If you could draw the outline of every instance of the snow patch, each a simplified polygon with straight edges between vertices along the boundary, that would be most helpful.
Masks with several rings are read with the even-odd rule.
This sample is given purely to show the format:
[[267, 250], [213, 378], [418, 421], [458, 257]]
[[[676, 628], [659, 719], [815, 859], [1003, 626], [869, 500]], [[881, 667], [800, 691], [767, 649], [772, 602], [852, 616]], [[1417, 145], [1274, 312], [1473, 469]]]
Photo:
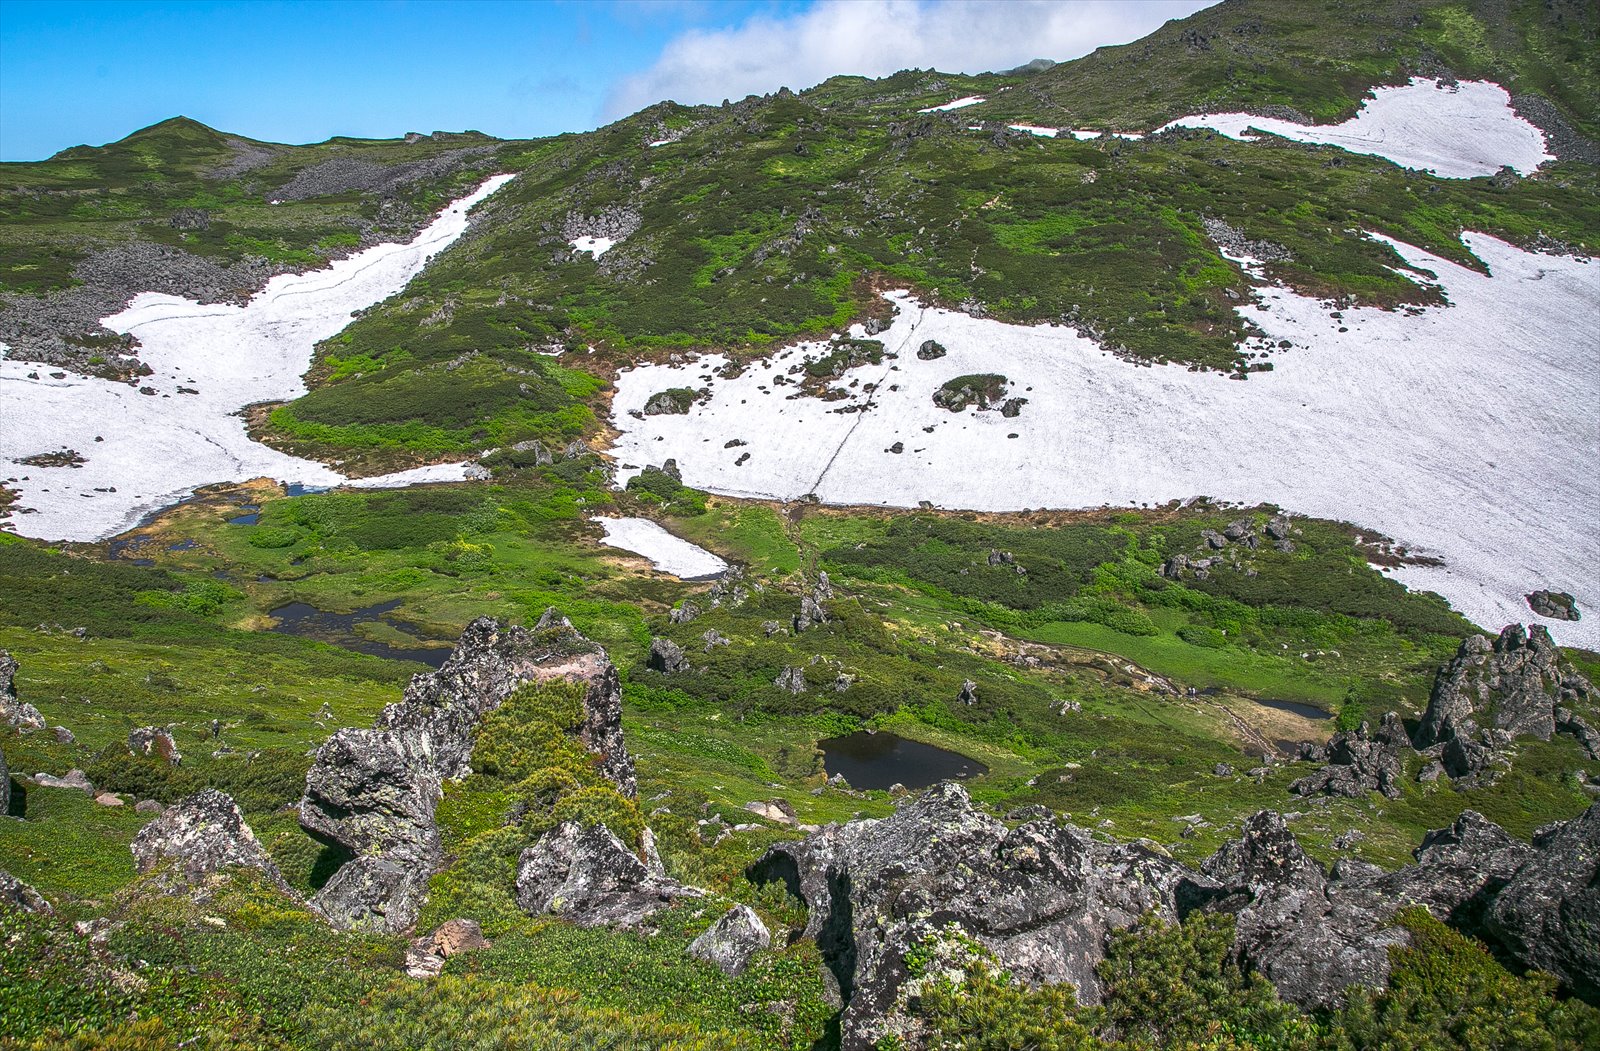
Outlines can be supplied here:
[[608, 546], [638, 554], [649, 560], [656, 569], [689, 580], [717, 576], [728, 570], [728, 564], [718, 556], [676, 536], [650, 519], [596, 517], [591, 520], [602, 527]]
[[1060, 133], [1060, 129], [1022, 124], [1011, 124], [1007, 126], [1010, 130], [1026, 132], [1041, 137], [1054, 138]]
[[[1593, 406], [1600, 403], [1600, 346], [1591, 321], [1600, 314], [1600, 263], [1527, 253], [1483, 234], [1463, 236], [1492, 277], [1400, 243], [1395, 246], [1409, 267], [1433, 271], [1452, 305], [1411, 312], [1347, 308], [1335, 320], [1332, 306], [1279, 287], [1266, 288], [1239, 312], [1271, 337], [1296, 345], [1246, 383], [1180, 366], [1132, 367], [1070, 328], [1017, 326], [919, 305], [905, 293], [890, 293], [900, 312], [880, 338], [889, 352], [882, 364], [854, 368], [833, 385], [847, 396], [836, 402], [797, 396], [787, 370], [826, 345], [800, 344], [710, 384], [711, 395], [685, 415], [632, 416], [656, 390], [704, 385], [727, 361], [714, 354], [678, 365], [649, 364], [620, 373], [613, 405], [618, 460], [638, 464], [676, 458], [686, 485], [736, 496], [791, 500], [810, 493], [830, 503], [1007, 511], [1159, 503], [1200, 494], [1238, 503], [1274, 502], [1296, 513], [1356, 522], [1446, 561], [1443, 568], [1407, 566], [1390, 575], [1412, 586], [1438, 591], [1470, 619], [1492, 630], [1512, 621], [1545, 623], [1562, 644], [1600, 647], [1600, 446]], [[933, 404], [933, 391], [955, 375], [993, 372], [1009, 377], [1014, 395], [1028, 399], [1016, 419], [970, 409], [955, 415]], [[1589, 616], [1576, 623], [1541, 620], [1527, 608], [1523, 595], [1543, 587], [1572, 592]], [[945, 357], [922, 362], [914, 352], [928, 338], [948, 348]]]
[[588, 236], [576, 238], [569, 242], [575, 250], [590, 252], [596, 260], [617, 243], [615, 239], [603, 237]]
[[954, 100], [946, 104], [920, 109], [919, 113], [945, 112], [957, 110], [985, 102], [986, 98], [978, 96], [969, 96]]
[[1412, 78], [1407, 85], [1374, 88], [1355, 117], [1338, 125], [1308, 126], [1285, 120], [1240, 113], [1190, 115], [1167, 123], [1159, 131], [1177, 127], [1208, 128], [1240, 141], [1255, 141], [1260, 131], [1303, 142], [1335, 145], [1354, 153], [1381, 157], [1406, 168], [1428, 171], [1445, 178], [1469, 178], [1493, 175], [1506, 165], [1525, 176], [1553, 158], [1542, 131], [1515, 113], [1507, 90], [1492, 82], [1472, 81], [1446, 85], [1434, 79]]
[[[402, 289], [431, 258], [466, 232], [469, 210], [514, 177], [500, 174], [448, 207], [410, 243], [379, 245], [310, 273], [275, 276], [247, 305], [203, 304], [169, 295], [147, 293], [136, 296], [125, 310], [102, 321], [110, 330], [137, 335], [152, 374], [131, 385], [77, 375], [52, 380], [45, 366], [0, 359], [0, 463], [20, 496], [8, 526], [23, 535], [52, 540], [97, 540], [128, 529], [150, 512], [177, 502], [203, 485], [262, 477], [325, 488], [345, 483], [344, 476], [322, 464], [293, 457], [249, 439], [240, 410], [253, 404], [294, 399], [306, 392], [300, 378], [311, 362], [315, 344], [345, 329], [353, 313]], [[21, 457], [64, 448], [76, 450], [86, 461], [81, 467], [37, 468], [16, 464]], [[440, 480], [403, 471], [392, 484]]]
[[477, 464], [469, 462], [462, 462], [428, 465], [383, 475], [349, 480], [345, 484], [352, 488], [371, 489], [404, 488], [413, 485], [470, 480], [476, 477]]

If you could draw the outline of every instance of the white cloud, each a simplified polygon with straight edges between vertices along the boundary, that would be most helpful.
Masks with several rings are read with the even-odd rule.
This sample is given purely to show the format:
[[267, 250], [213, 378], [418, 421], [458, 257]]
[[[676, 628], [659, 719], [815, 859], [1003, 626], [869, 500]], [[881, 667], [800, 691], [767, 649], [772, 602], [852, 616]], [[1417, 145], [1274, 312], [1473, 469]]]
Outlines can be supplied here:
[[1010, 68], [1040, 57], [1062, 61], [1081, 56], [1100, 46], [1131, 41], [1174, 19], [1211, 5], [1212, 0], [920, 0], [821, 0], [801, 13], [784, 16], [757, 15], [732, 28], [689, 30], [669, 42], [652, 68], [620, 81], [608, 97], [608, 117], [618, 117], [666, 98], [690, 105], [771, 92], [785, 86], [799, 90], [841, 73], [878, 77], [911, 67], [973, 73]]

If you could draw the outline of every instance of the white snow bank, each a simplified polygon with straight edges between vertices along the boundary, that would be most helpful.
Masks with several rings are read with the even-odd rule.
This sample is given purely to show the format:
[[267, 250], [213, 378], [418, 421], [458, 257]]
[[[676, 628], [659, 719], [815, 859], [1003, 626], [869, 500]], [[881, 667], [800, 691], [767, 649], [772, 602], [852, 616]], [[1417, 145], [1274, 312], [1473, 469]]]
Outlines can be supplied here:
[[985, 102], [986, 98], [977, 96], [969, 96], [954, 100], [946, 104], [920, 109], [919, 113], [944, 112], [957, 110]]
[[[200, 303], [150, 292], [135, 297], [126, 310], [102, 321], [109, 329], [138, 336], [142, 358], [154, 371], [135, 386], [75, 375], [52, 380], [48, 366], [0, 359], [0, 475], [17, 478], [18, 507], [35, 513], [14, 513], [8, 524], [19, 534], [53, 540], [96, 540], [127, 530], [150, 511], [175, 503], [202, 485], [262, 477], [323, 487], [342, 484], [345, 477], [324, 465], [286, 455], [249, 439], [239, 411], [250, 404], [291, 399], [306, 393], [300, 377], [311, 363], [314, 345], [346, 328], [353, 313], [400, 290], [439, 252], [466, 231], [470, 209], [513, 177], [501, 174], [447, 208], [409, 244], [382, 244], [308, 274], [277, 276], [245, 306]], [[15, 463], [24, 456], [70, 447], [87, 460], [80, 468], [38, 468]], [[439, 479], [402, 473], [393, 484]]]
[[371, 489], [398, 488], [421, 484], [464, 481], [473, 478], [476, 465], [470, 461], [429, 465], [383, 475], [349, 480], [345, 484], [352, 488]]
[[587, 236], [574, 239], [569, 242], [575, 250], [590, 252], [596, 260], [617, 243], [615, 239], [593, 236]]
[[716, 555], [676, 536], [650, 519], [597, 517], [591, 520], [602, 526], [605, 542], [612, 547], [638, 554], [649, 560], [656, 569], [686, 579], [696, 579], [719, 575], [728, 569], [728, 564]]
[[[1537, 620], [1522, 596], [1544, 586], [1573, 593], [1586, 616], [1578, 623], [1543, 621], [1563, 644], [1600, 648], [1600, 429], [1593, 406], [1600, 403], [1600, 263], [1526, 253], [1487, 236], [1467, 234], [1467, 245], [1493, 269], [1489, 277], [1408, 246], [1396, 246], [1409, 265], [1437, 273], [1452, 305], [1412, 313], [1348, 308], [1335, 320], [1329, 306], [1276, 287], [1240, 311], [1270, 335], [1296, 345], [1246, 383], [1178, 366], [1132, 367], [1069, 328], [1015, 326], [921, 306], [901, 293], [893, 326], [877, 336], [897, 358], [853, 370], [835, 384], [850, 395], [840, 402], [794, 397], [794, 385], [776, 383], [802, 355], [822, 353], [820, 343], [790, 348], [728, 380], [714, 375], [723, 358], [635, 368], [619, 375], [613, 406], [617, 458], [633, 466], [676, 458], [687, 485], [722, 493], [788, 500], [811, 492], [828, 502], [1006, 511], [1155, 503], [1202, 494], [1239, 503], [1274, 502], [1296, 513], [1352, 521], [1447, 561], [1444, 569], [1406, 568], [1394, 574], [1409, 585], [1437, 591], [1485, 628]], [[952, 414], [932, 404], [933, 390], [955, 375], [1002, 372], [1027, 403], [1013, 420], [994, 412]], [[632, 416], [655, 391], [684, 385], [713, 391], [686, 415]], [[921, 362], [914, 351], [927, 338], [946, 346], [946, 357]]]
[[1505, 89], [1489, 81], [1462, 82], [1448, 87], [1433, 79], [1414, 78], [1405, 86], [1375, 88], [1356, 116], [1339, 125], [1309, 126], [1279, 119], [1235, 113], [1184, 116], [1158, 130], [1176, 127], [1209, 128], [1237, 140], [1256, 140], [1252, 128], [1298, 141], [1336, 145], [1351, 152], [1381, 157], [1407, 168], [1431, 171], [1444, 178], [1468, 178], [1491, 175], [1507, 165], [1525, 176], [1552, 158], [1542, 132], [1515, 112]]
[[1054, 138], [1060, 133], [1060, 129], [1039, 126], [1020, 124], [1011, 124], [1007, 126], [1010, 130], [1023, 131], [1041, 137]]

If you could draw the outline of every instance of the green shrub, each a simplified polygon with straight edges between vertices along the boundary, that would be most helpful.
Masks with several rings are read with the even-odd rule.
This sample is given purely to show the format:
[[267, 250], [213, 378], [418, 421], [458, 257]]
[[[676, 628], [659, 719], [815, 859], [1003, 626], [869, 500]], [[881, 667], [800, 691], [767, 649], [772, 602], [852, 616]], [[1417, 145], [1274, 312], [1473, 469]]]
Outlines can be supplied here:
[[1182, 625], [1177, 632], [1178, 637], [1184, 641], [1199, 647], [1216, 649], [1226, 645], [1227, 637], [1223, 632], [1217, 629], [1200, 625]]

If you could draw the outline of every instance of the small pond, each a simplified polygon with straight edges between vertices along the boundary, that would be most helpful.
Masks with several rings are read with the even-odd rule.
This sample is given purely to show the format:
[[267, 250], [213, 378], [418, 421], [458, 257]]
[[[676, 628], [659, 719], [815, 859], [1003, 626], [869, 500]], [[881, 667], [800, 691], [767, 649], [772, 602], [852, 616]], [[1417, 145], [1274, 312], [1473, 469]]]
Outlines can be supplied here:
[[237, 525], [256, 525], [260, 516], [260, 509], [258, 505], [240, 505], [241, 514], [226, 519], [226, 524]]
[[1313, 720], [1326, 720], [1332, 718], [1332, 713], [1324, 709], [1305, 703], [1284, 700], [1258, 699], [1255, 703], [1273, 709], [1289, 712]]
[[887, 789], [898, 783], [910, 789], [923, 788], [945, 780], [971, 778], [988, 772], [987, 766], [958, 753], [899, 737], [891, 733], [860, 731], [847, 735], [818, 742], [825, 755], [825, 768], [829, 776], [841, 774], [851, 787], [858, 789]]
[[346, 613], [329, 612], [303, 602], [292, 602], [269, 611], [276, 622], [270, 630], [333, 644], [353, 651], [390, 659], [415, 661], [435, 668], [440, 668], [453, 650], [447, 640], [436, 640], [440, 645], [405, 646], [369, 638], [357, 633], [359, 624], [378, 622], [415, 639], [417, 628], [387, 615], [402, 604], [400, 600], [392, 600]]

